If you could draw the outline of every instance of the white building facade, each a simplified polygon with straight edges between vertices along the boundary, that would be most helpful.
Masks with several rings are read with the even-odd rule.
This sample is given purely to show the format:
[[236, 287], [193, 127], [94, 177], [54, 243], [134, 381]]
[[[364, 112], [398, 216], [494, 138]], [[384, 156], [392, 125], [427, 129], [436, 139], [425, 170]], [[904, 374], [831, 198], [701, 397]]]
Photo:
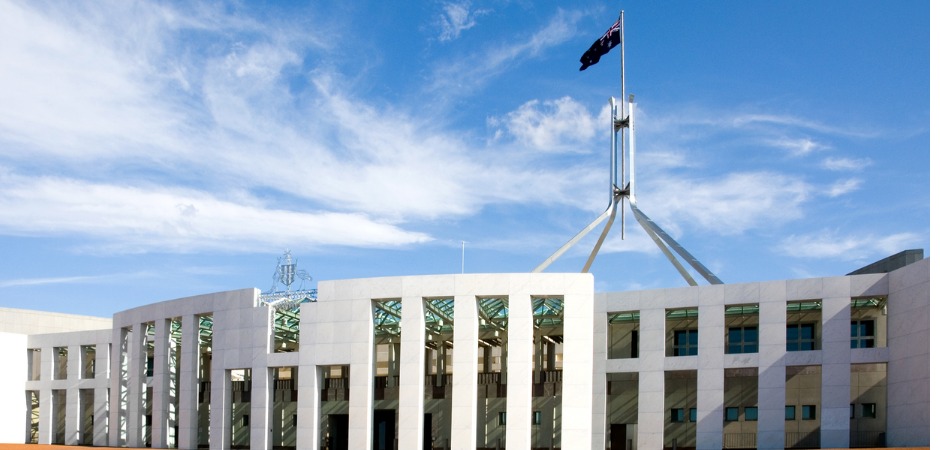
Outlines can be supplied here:
[[166, 301], [116, 313], [111, 320], [75, 317], [36, 334], [22, 316], [32, 313], [39, 322], [48, 314], [0, 309], [0, 352], [12, 365], [0, 387], [1, 442], [194, 449], [476, 449], [829, 448], [929, 445], [929, 259], [886, 273], [596, 294], [591, 274], [470, 274], [375, 278], [319, 282], [315, 300], [284, 308], [261, 301], [258, 289], [244, 289]]

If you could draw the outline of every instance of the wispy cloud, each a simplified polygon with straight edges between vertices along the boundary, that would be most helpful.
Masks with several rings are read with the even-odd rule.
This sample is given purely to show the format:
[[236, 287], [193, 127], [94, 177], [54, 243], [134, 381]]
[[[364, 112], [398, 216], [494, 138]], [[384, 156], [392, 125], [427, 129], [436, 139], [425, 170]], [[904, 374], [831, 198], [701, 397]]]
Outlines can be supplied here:
[[859, 171], [869, 166], [873, 163], [871, 159], [867, 158], [832, 157], [828, 157], [823, 160], [822, 165], [825, 169], [835, 171]]
[[829, 188], [825, 190], [825, 195], [831, 198], [839, 197], [858, 190], [862, 184], [862, 180], [857, 178], [848, 178], [850, 179], [839, 180], [831, 185]]
[[248, 203], [243, 195], [235, 202], [201, 192], [176, 188], [153, 187], [149, 189], [92, 183], [78, 180], [45, 177], [31, 178], [7, 175], [0, 184], [0, 210], [17, 212], [0, 214], [0, 230], [7, 234], [35, 236], [79, 235], [100, 242], [96, 247], [111, 252], [130, 253], [156, 251], [189, 252], [208, 250], [248, 251], [295, 246], [341, 245], [371, 247], [390, 247], [425, 242], [431, 239], [422, 233], [410, 232], [391, 225], [371, 220], [363, 215], [328, 212], [299, 212], [266, 207], [260, 200]]
[[560, 10], [553, 15], [548, 24], [539, 27], [535, 33], [525, 34], [519, 33], [517, 41], [485, 47], [479, 52], [474, 54], [463, 54], [440, 63], [434, 71], [428, 84], [428, 91], [433, 92], [463, 92], [465, 96], [471, 94], [494, 78], [512, 67], [536, 56], [547, 50], [567, 41], [576, 35], [575, 25], [582, 16], [581, 12]]
[[7, 280], [0, 280], [0, 288], [49, 285], [56, 284], [80, 284], [95, 283], [117, 279], [124, 279], [143, 276], [144, 273], [127, 273], [123, 274], [114, 274], [91, 276], [46, 277], [13, 279]]
[[922, 243], [923, 237], [913, 233], [898, 233], [882, 235], [843, 233], [837, 230], [825, 229], [812, 234], [792, 235], [788, 237], [776, 247], [776, 251], [787, 256], [805, 259], [822, 259], [829, 258], [847, 261], [867, 260], [876, 257], [892, 254]]
[[584, 153], [588, 151], [583, 146], [588, 143], [602, 130], [596, 118], [590, 114], [584, 105], [567, 96], [554, 100], [531, 100], [500, 118], [490, 117], [487, 124], [496, 129], [496, 138], [501, 137], [504, 132], [511, 136], [517, 144], [541, 151], [552, 152], [569, 152]]
[[488, 10], [474, 9], [471, 6], [469, 1], [445, 3], [443, 6], [443, 10], [439, 17], [438, 25], [441, 31], [438, 37], [439, 41], [443, 42], [459, 38], [461, 33], [472, 28], [476, 25], [476, 19], [488, 13]]

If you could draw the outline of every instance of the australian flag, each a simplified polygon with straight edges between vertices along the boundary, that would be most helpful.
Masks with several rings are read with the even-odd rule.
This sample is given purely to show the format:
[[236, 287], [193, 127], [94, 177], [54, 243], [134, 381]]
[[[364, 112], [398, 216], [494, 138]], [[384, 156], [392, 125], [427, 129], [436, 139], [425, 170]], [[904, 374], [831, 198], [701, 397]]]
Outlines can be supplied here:
[[582, 71], [592, 65], [597, 63], [603, 55], [607, 54], [614, 47], [621, 43], [621, 27], [620, 18], [609, 28], [605, 34], [595, 41], [591, 47], [581, 56], [580, 61], [582, 64], [579, 70]]

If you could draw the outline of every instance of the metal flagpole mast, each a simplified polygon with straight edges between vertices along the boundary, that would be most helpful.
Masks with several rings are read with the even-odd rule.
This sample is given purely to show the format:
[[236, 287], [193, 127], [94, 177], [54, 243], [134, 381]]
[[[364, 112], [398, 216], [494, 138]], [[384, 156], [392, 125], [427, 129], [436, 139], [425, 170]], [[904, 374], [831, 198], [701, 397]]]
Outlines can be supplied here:
[[[621, 57], [621, 92], [620, 119], [632, 120], [626, 108], [625, 99], [625, 55], [624, 10], [620, 10], [619, 26]], [[627, 189], [624, 170], [625, 165], [624, 142], [624, 129], [622, 126], [620, 129], [620, 172], [619, 189], [623, 190]], [[621, 239], [625, 239], [625, 219], [624, 221], [625, 208], [621, 208]], [[631, 171], [632, 169], [632, 160], [631, 162]]]

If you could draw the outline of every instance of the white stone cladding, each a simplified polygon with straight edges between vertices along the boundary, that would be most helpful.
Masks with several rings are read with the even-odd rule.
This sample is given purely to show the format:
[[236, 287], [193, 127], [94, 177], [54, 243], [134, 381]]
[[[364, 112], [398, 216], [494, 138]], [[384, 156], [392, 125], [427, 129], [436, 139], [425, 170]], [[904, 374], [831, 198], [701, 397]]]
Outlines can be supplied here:
[[[10, 363], [0, 374], [0, 442], [20, 443], [30, 440], [29, 396], [35, 391], [39, 403], [38, 442], [122, 446], [195, 449], [206, 441], [213, 450], [245, 445], [257, 450], [275, 448], [274, 430], [288, 429], [297, 449], [318, 449], [325, 441], [326, 412], [322, 396], [329, 391], [324, 375], [331, 366], [344, 366], [348, 377], [348, 399], [340, 412], [348, 417], [348, 448], [373, 448], [376, 405], [396, 405], [395, 438], [399, 449], [425, 449], [425, 417], [434, 402], [427, 380], [426, 300], [440, 298], [453, 299], [453, 340], [449, 366], [447, 445], [454, 449], [474, 450], [483, 446], [480, 435], [482, 398], [478, 393], [480, 364], [479, 298], [499, 297], [508, 299], [507, 355], [504, 363], [505, 398], [495, 404], [505, 408], [504, 448], [533, 448], [541, 437], [534, 429], [533, 371], [543, 355], [533, 355], [533, 298], [549, 296], [564, 298], [564, 363], [560, 402], [560, 440], [554, 443], [564, 449], [607, 449], [611, 444], [609, 378], [621, 376], [636, 381], [635, 422], [627, 428], [634, 449], [668, 447], [669, 396], [666, 390], [668, 376], [687, 377], [694, 391], [694, 443], [699, 448], [722, 448], [726, 434], [725, 409], [729, 371], [753, 371], [759, 417], [752, 423], [758, 448], [785, 448], [789, 445], [786, 414], [788, 369], [810, 366], [818, 375], [818, 437], [821, 447], [848, 447], [858, 405], [853, 405], [852, 382], [855, 367], [887, 366], [886, 402], [880, 410], [887, 446], [928, 446], [929, 442], [929, 258], [890, 273], [606, 293], [595, 293], [591, 274], [457, 274], [320, 281], [317, 301], [300, 305], [298, 352], [275, 352], [271, 309], [258, 301], [258, 289], [242, 289], [160, 302], [116, 313], [112, 319], [87, 318], [64, 324], [61, 315], [0, 308], [0, 356]], [[396, 398], [376, 400], [376, 340], [373, 328], [374, 301], [400, 301], [400, 342], [395, 347]], [[853, 298], [886, 297], [888, 305], [882, 339], [875, 348], [850, 348]], [[811, 351], [787, 351], [788, 302], [819, 301], [821, 346]], [[726, 309], [735, 305], [757, 305], [753, 325], [759, 329], [759, 352], [728, 354]], [[608, 358], [608, 319], [611, 313], [638, 312], [638, 354], [631, 358]], [[694, 309], [697, 314], [697, 355], [672, 357], [667, 315], [673, 309]], [[212, 317], [211, 364], [200, 357], [199, 324], [202, 316]], [[276, 368], [293, 368], [295, 400], [279, 390]], [[95, 349], [94, 376], [84, 373], [83, 351]], [[231, 380], [241, 369], [250, 369], [250, 384]], [[36, 321], [36, 334], [18, 317]], [[274, 408], [276, 402], [292, 402], [294, 409]], [[57, 367], [67, 368], [65, 376], [56, 376]], [[246, 409], [233, 419], [234, 407]], [[236, 428], [246, 434], [232, 437]], [[153, 361], [146, 360], [151, 345]]]

